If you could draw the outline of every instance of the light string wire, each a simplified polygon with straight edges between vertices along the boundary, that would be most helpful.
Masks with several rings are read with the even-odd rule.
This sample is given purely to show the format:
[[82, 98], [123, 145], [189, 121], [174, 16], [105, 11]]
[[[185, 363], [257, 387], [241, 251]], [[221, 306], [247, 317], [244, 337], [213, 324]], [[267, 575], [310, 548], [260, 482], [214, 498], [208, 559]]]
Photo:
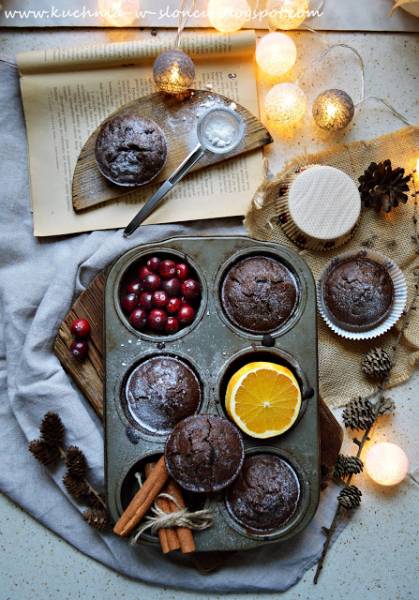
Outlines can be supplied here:
[[[418, 129], [418, 126], [411, 122], [406, 116], [401, 113], [385, 98], [374, 96], [365, 96], [366, 81], [365, 72], [365, 64], [361, 54], [360, 54], [358, 50], [348, 44], [338, 42], [330, 45], [326, 43], [322, 35], [316, 30], [304, 24], [304, 29], [319, 36], [323, 43], [327, 45], [320, 55], [311, 61], [310, 66], [310, 70], [323, 62], [330, 52], [336, 48], [343, 48], [351, 51], [356, 57], [358, 61], [360, 69], [361, 87], [359, 102], [353, 104], [358, 111], [366, 103], [370, 101], [374, 101], [382, 104], [390, 111], [392, 115], [408, 126]], [[305, 74], [303, 73], [297, 77], [296, 83], [299, 84]]]
[[[192, 12], [194, 11], [195, 7], [196, 0], [181, 0], [180, 5], [180, 11], [178, 23], [177, 32], [175, 40], [175, 47], [180, 48], [182, 34], [186, 26]], [[184, 8], [188, 5], [188, 8]]]

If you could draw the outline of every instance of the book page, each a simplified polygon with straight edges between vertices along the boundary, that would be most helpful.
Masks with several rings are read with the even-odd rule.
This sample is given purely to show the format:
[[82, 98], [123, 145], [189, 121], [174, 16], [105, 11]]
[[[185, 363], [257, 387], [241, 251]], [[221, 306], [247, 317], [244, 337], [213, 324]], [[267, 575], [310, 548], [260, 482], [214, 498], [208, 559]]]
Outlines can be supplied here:
[[[120, 199], [77, 214], [72, 208], [71, 188], [73, 171], [80, 151], [87, 138], [110, 113], [124, 104], [154, 91], [150, 63], [160, 51], [173, 45], [174, 33], [169, 33], [154, 38], [144, 33], [144, 41], [102, 45], [85, 48], [50, 50], [43, 52], [23, 53], [17, 57], [21, 78], [21, 86], [28, 137], [31, 190], [35, 236], [46, 236], [122, 227], [126, 225], [153, 191], [153, 186], [147, 186]], [[159, 223], [243, 215], [263, 175], [263, 158], [261, 149], [189, 175], [180, 183], [146, 222]], [[213, 91], [226, 95], [258, 116], [258, 107], [253, 58], [255, 44], [255, 32], [246, 31], [228, 35], [189, 33], [182, 38], [182, 47], [190, 50], [195, 59], [197, 75], [195, 87], [200, 90], [210, 85]]]

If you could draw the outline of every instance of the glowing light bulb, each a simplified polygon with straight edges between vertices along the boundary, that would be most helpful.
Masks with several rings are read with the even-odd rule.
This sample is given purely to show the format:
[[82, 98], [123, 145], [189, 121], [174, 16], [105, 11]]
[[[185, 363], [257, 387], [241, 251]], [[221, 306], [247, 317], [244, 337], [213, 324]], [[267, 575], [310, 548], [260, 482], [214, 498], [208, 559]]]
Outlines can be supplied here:
[[370, 478], [378, 484], [385, 486], [391, 486], [396, 485], [403, 481], [407, 475], [409, 466], [408, 459], [404, 451], [398, 445], [391, 443], [384, 442], [378, 443], [368, 449], [365, 456], [365, 468]]
[[308, 16], [309, 12], [309, 4], [308, 0], [269, 0], [267, 6], [269, 26], [273, 29], [289, 30], [298, 28]]
[[324, 92], [317, 97], [313, 105], [312, 113], [315, 123], [321, 128], [327, 130], [332, 130], [337, 131], [346, 128], [352, 120], [354, 115], [355, 109], [353, 102], [349, 95], [344, 91], [335, 89], [331, 89]]
[[303, 118], [306, 111], [306, 98], [304, 92], [297, 84], [291, 83], [281, 83], [272, 87], [265, 98], [265, 112], [268, 119], [281, 126], [287, 126], [294, 125]]
[[98, 11], [105, 24], [108, 25], [118, 27], [124, 27], [130, 25], [138, 19], [139, 9], [140, 5], [139, 0], [98, 0]]
[[227, 33], [238, 31], [250, 17], [249, 6], [246, 0], [209, 0], [207, 9], [208, 11], [208, 17], [212, 26], [220, 32]]
[[295, 44], [289, 36], [280, 32], [273, 32], [264, 36], [259, 42], [256, 49], [256, 60], [258, 65], [262, 71], [271, 77], [279, 77], [285, 74], [292, 68], [296, 61], [297, 56], [297, 52]]
[[169, 50], [159, 55], [155, 61], [153, 67], [153, 77], [157, 88], [161, 91], [171, 94], [176, 94], [184, 92], [192, 86], [195, 76], [195, 68], [192, 59], [186, 54], [180, 50]]

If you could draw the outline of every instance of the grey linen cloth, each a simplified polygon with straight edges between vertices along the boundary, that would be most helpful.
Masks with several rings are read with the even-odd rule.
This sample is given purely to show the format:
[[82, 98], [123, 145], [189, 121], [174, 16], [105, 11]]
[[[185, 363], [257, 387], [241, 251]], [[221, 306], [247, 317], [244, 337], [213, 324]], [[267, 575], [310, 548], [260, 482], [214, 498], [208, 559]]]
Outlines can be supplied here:
[[0, 451], [2, 458], [0, 474], [0, 489], [35, 518], [85, 554], [126, 575], [151, 583], [206, 592], [233, 592], [282, 591], [293, 585], [318, 558], [323, 542], [321, 526], [330, 524], [335, 507], [336, 488], [329, 487], [323, 494], [317, 515], [305, 532], [290, 541], [228, 556], [220, 569], [208, 575], [202, 574], [185, 558], [163, 558], [158, 549], [140, 545], [135, 548], [112, 534], [101, 534], [89, 527], [81, 517], [82, 508], [69, 497], [62, 485], [63, 469], [49, 470], [40, 465], [27, 450], [28, 441], [38, 436], [38, 427], [43, 415], [50, 410], [58, 412], [67, 429], [66, 443], [79, 445], [88, 457], [94, 484], [103, 489], [103, 432], [101, 422], [65, 373], [51, 350], [57, 328], [77, 295], [86, 287], [95, 275], [113, 259], [134, 245], [178, 235], [200, 235], [244, 233], [237, 220], [186, 225], [146, 226], [127, 243], [119, 231], [97, 232], [64, 238], [38, 240], [33, 237], [29, 197], [26, 140], [16, 67], [0, 60], [0, 290], [1, 298], [0, 337]]

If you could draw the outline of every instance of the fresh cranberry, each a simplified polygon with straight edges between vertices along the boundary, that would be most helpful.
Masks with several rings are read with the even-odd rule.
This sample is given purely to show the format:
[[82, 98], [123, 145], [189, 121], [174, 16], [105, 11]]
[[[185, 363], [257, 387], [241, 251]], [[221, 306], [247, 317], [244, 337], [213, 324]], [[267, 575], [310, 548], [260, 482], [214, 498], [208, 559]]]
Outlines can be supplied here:
[[180, 298], [170, 298], [167, 303], [166, 310], [169, 314], [176, 314], [179, 310], [181, 307], [181, 302]]
[[141, 283], [138, 279], [134, 279], [128, 284], [126, 289], [127, 293], [132, 293], [139, 294], [141, 291]]
[[139, 298], [139, 307], [145, 310], [151, 310], [152, 306], [153, 293], [149, 292], [142, 292]]
[[160, 262], [161, 264], [161, 259], [155, 256], [152, 256], [147, 262], [147, 267], [149, 271], [153, 272], [157, 272], [159, 270]]
[[186, 263], [178, 263], [176, 266], [176, 273], [178, 278], [182, 280], [186, 279], [188, 277], [190, 269]]
[[162, 286], [163, 289], [167, 292], [169, 296], [173, 297], [178, 296], [180, 295], [181, 287], [181, 283], [179, 279], [175, 278], [172, 278], [167, 280], [163, 281]]
[[138, 297], [136, 293], [129, 293], [127, 294], [121, 298], [121, 305], [124, 311], [130, 313], [137, 307], [138, 301]]
[[152, 300], [152, 305], [158, 308], [162, 308], [167, 305], [168, 299], [168, 295], [166, 291], [162, 290], [158, 290], [154, 292], [153, 291]]
[[143, 330], [147, 323], [147, 315], [146, 311], [140, 308], [137, 308], [130, 314], [129, 321], [134, 328], [138, 330]]
[[87, 358], [88, 354], [88, 345], [87, 341], [83, 340], [76, 340], [71, 343], [70, 350], [74, 358], [81, 362]]
[[195, 312], [194, 308], [187, 304], [183, 304], [180, 309], [177, 316], [179, 321], [182, 325], [186, 325], [191, 324], [195, 317]]
[[157, 274], [153, 273], [147, 275], [144, 280], [144, 286], [146, 290], [150, 291], [154, 291], [158, 290], [161, 286], [161, 279]]
[[176, 273], [176, 265], [173, 260], [167, 259], [166, 259], [162, 261], [159, 267], [159, 273], [163, 279], [169, 279], [175, 277]]
[[199, 282], [193, 279], [186, 279], [182, 284], [181, 289], [183, 296], [188, 299], [194, 299], [200, 297], [200, 286]]
[[164, 328], [167, 320], [167, 316], [166, 312], [160, 309], [153, 309], [149, 314], [147, 322], [149, 327], [152, 331], [162, 331]]
[[144, 281], [146, 277], [152, 273], [145, 265], [143, 265], [139, 267], [138, 274], [140, 280], [143, 281]]
[[166, 333], [171, 334], [176, 333], [179, 329], [180, 325], [178, 320], [176, 317], [170, 316], [169, 316], [166, 321], [165, 328]]
[[74, 336], [74, 337], [78, 339], [82, 339], [86, 338], [90, 335], [91, 329], [89, 322], [85, 319], [77, 319], [72, 322], [71, 327], [71, 332]]

